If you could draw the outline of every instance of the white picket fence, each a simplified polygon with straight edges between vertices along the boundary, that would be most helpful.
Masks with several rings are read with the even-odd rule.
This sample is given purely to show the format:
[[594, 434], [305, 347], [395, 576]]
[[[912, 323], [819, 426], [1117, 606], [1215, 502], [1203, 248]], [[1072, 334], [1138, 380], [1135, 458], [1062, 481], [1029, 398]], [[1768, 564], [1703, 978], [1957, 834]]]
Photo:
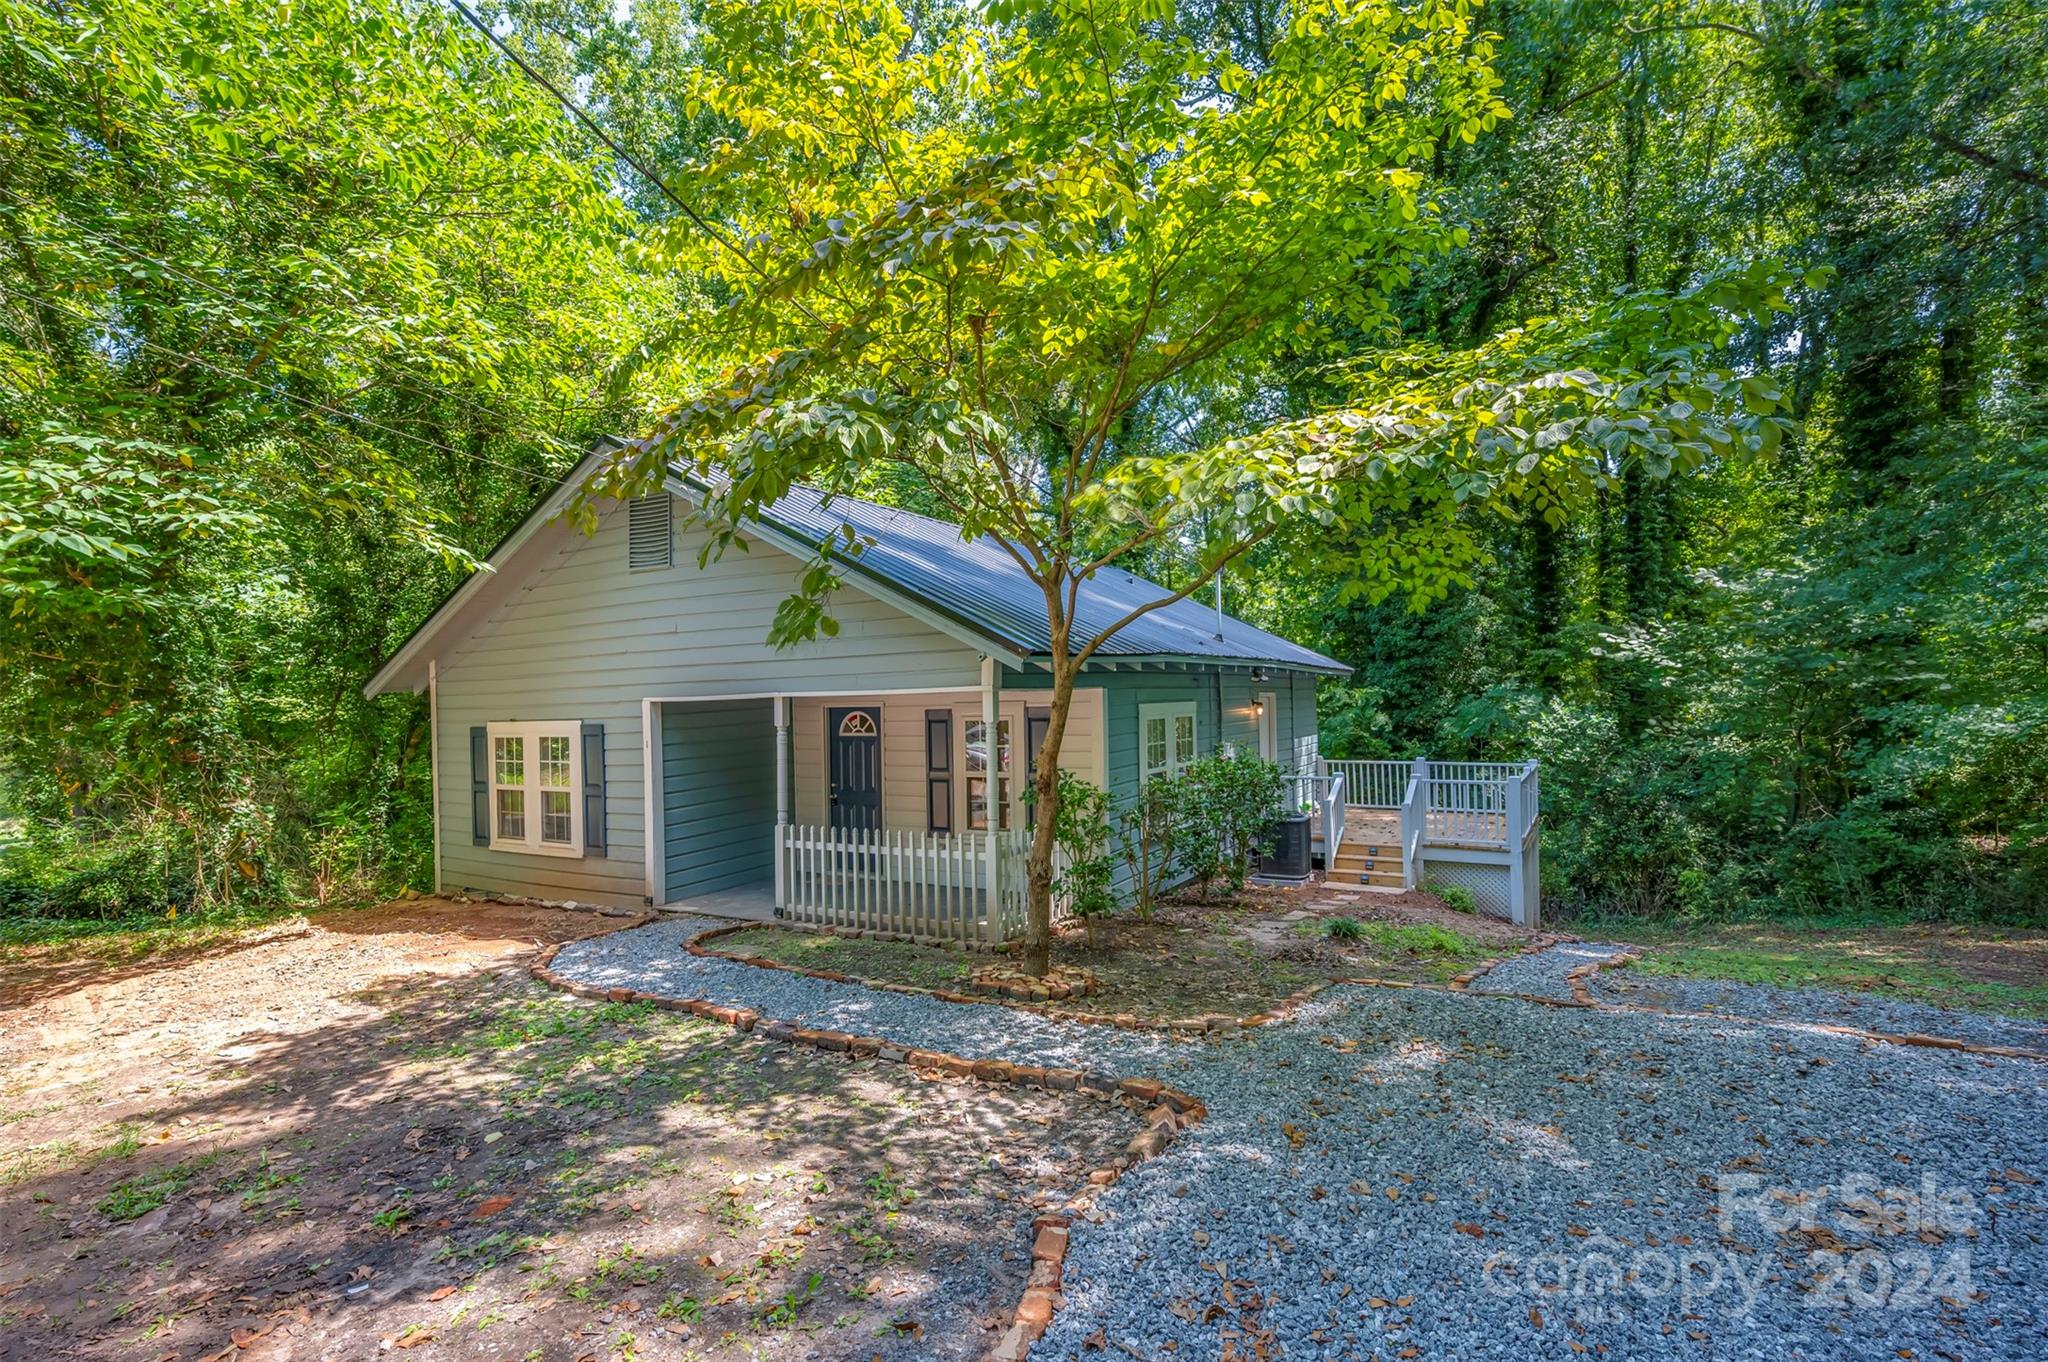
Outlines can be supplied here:
[[[777, 910], [785, 921], [895, 934], [933, 942], [988, 945], [1011, 939], [1024, 929], [1027, 890], [1025, 867], [1030, 835], [1029, 829], [941, 834], [907, 830], [852, 830], [806, 825], [783, 825], [775, 828]], [[995, 914], [990, 916], [990, 837], [995, 837]]]

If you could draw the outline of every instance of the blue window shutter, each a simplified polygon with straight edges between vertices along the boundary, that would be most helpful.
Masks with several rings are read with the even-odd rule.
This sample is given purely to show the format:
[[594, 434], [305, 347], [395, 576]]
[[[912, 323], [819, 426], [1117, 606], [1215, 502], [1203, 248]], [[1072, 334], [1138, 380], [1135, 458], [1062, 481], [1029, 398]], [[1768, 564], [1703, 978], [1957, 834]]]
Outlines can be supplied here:
[[587, 854], [606, 855], [604, 733], [603, 724], [585, 722], [581, 727], [584, 786], [583, 790], [585, 846]]
[[470, 754], [472, 797], [472, 840], [475, 845], [488, 845], [490, 824], [489, 762], [490, 758], [487, 727], [475, 726], [470, 729]]

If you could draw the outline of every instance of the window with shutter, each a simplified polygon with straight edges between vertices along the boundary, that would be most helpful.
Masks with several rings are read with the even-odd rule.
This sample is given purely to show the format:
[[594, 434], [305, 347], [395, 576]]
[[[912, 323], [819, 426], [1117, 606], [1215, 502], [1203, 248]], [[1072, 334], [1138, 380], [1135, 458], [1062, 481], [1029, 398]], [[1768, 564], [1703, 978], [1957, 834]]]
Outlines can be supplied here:
[[492, 848], [569, 856], [584, 855], [585, 802], [578, 797], [577, 756], [581, 726], [574, 723], [495, 723], [487, 726], [489, 760], [487, 786], [489, 815], [488, 843]]

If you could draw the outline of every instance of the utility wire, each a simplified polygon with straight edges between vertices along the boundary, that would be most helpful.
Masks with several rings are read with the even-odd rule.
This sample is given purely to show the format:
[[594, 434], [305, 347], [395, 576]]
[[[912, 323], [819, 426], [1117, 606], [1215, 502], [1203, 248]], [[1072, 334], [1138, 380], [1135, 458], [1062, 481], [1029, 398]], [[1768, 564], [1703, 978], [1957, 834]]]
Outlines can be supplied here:
[[[451, 447], [443, 443], [301, 395], [143, 337], [134, 337], [135, 343], [293, 403], [403, 439], [411, 440], [460, 459], [490, 466], [551, 487], [557, 485], [560, 480], [531, 470]], [[105, 319], [67, 307], [52, 300], [15, 289], [0, 287], [0, 298], [12, 298], [62, 314], [92, 325], [105, 325]]]
[[[777, 282], [772, 274], [750, 256], [730, 235], [700, 214], [690, 203], [610, 136], [585, 110], [575, 103], [486, 24], [461, 0], [448, 0], [452, 7], [496, 48], [614, 154], [665, 195], [698, 228], [772, 286]], [[788, 300], [814, 324], [823, 327], [827, 324], [800, 299], [792, 297]]]

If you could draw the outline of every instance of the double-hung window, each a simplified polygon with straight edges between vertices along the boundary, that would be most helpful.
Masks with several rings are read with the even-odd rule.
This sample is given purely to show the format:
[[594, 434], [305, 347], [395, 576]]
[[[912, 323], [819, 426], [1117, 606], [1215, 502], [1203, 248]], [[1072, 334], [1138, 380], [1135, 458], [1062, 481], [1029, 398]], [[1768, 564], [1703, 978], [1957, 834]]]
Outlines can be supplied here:
[[1176, 776], [1195, 760], [1197, 749], [1196, 708], [1192, 700], [1144, 704], [1139, 707], [1140, 768], [1141, 783], [1158, 776]]
[[490, 845], [495, 849], [575, 856], [583, 854], [582, 801], [578, 796], [577, 755], [581, 725], [572, 723], [506, 723], [489, 725], [490, 761]]
[[[967, 811], [967, 827], [974, 829], [987, 829], [990, 825], [989, 814], [990, 766], [985, 722], [979, 718], [968, 719], [963, 727], [964, 735]], [[1000, 718], [997, 725], [996, 788], [997, 827], [1006, 828], [1010, 825], [1010, 775], [1012, 764], [1011, 728], [1009, 718]]]

